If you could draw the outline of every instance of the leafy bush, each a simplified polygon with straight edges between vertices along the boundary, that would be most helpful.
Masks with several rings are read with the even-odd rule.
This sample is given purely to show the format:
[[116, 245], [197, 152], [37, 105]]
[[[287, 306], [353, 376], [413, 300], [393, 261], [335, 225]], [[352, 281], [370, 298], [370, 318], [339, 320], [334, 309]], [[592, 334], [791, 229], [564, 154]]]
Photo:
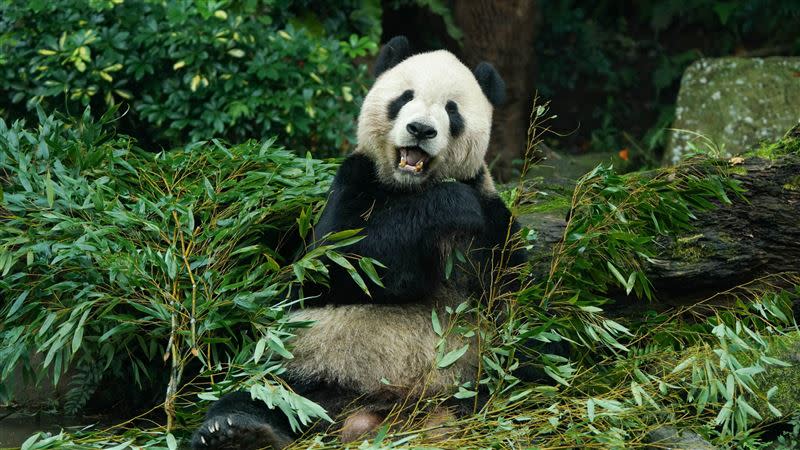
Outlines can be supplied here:
[[[92, 123], [88, 109], [83, 121], [70, 125], [42, 116], [37, 130], [26, 130], [19, 121], [9, 127], [0, 119], [0, 294], [4, 300], [0, 306], [0, 386], [7, 384], [14, 367], [22, 367], [35, 380], [51, 370], [56, 383], [68, 368], [77, 368], [74, 390], [91, 392], [101, 378], [130, 380], [141, 388], [165, 380], [162, 360], [171, 362], [170, 390], [174, 396], [186, 361], [196, 357], [207, 367], [225, 367], [230, 364], [258, 363], [262, 377], [278, 369], [272, 358], [253, 358], [253, 347], [259, 340], [281, 354], [286, 325], [281, 323], [286, 292], [300, 271], [288, 264], [301, 250], [310, 222], [331, 181], [336, 164], [295, 155], [272, 144], [251, 141], [228, 148], [215, 142], [193, 144], [166, 154], [147, 153], [133, 146], [132, 139], [109, 133], [107, 114], [100, 123]], [[332, 251], [336, 243], [306, 255], [293, 264], [312, 272], [321, 266], [318, 254]], [[86, 400], [77, 393], [70, 397], [76, 409]], [[81, 368], [90, 368], [94, 377], [81, 377]], [[33, 362], [29, 357], [38, 351], [44, 358]]]
[[[0, 390], [7, 388], [11, 371], [20, 366], [34, 378], [50, 372], [56, 381], [72, 367], [70, 402], [77, 409], [102, 377], [147, 384], [150, 379], [167, 384], [166, 410], [185, 424], [166, 423], [170, 433], [98, 432], [31, 436], [24, 448], [126, 448], [130, 445], [175, 448], [199, 419], [196, 406], [199, 383], [179, 393], [188, 361], [197, 360], [214, 375], [213, 385], [198, 395], [204, 400], [244, 383], [256, 397], [286, 412], [293, 426], [328, 416], [316, 405], [290, 392], [275, 378], [282, 373], [280, 357], [290, 355], [292, 330], [303, 325], [285, 320], [286, 292], [306, 277], [324, 277], [323, 256], [344, 260], [339, 249], [356, 239], [351, 232], [338, 233], [333, 243], [300, 255], [337, 163], [298, 157], [271, 144], [251, 141], [228, 148], [212, 140], [160, 155], [141, 151], [130, 138], [109, 132], [115, 108], [95, 123], [87, 110], [81, 121], [65, 123], [40, 114], [37, 130], [0, 121], [0, 296]], [[543, 447], [622, 446], [639, 440], [652, 428], [675, 423], [713, 435], [716, 426], [722, 443], [731, 441], [777, 410], [776, 391], [761, 377], [769, 368], [786, 364], [770, 355], [776, 335], [795, 326], [790, 309], [800, 292], [750, 286], [732, 294], [740, 299], [734, 306], [700, 304], [681, 312], [653, 313], [637, 321], [606, 317], [602, 309], [607, 289], [620, 288], [648, 297], [649, 285], [641, 273], [642, 262], [656, 253], [655, 237], [687, 230], [689, 215], [740, 191], [712, 161], [696, 160], [652, 176], [619, 175], [602, 165], [582, 178], [570, 202], [572, 213], [562, 242], [555, 247], [549, 273], [544, 279], [525, 279], [523, 289], [461, 312], [481, 319], [482, 383], [493, 395], [486, 409], [455, 424], [464, 434], [445, 443], [450, 448], [539, 445]], [[575, 348], [574, 358], [543, 354], [535, 360], [558, 385], [524, 385], [511, 374], [518, 342], [568, 340]], [[379, 445], [426, 444], [423, 434], [404, 432], [377, 437]], [[505, 196], [515, 210], [526, 208], [526, 191], [519, 189]], [[800, 285], [800, 277], [783, 273], [780, 286]], [[318, 445], [335, 445], [335, 438], [315, 436]], [[455, 395], [474, 396], [474, 386], [466, 386]], [[688, 325], [680, 315], [695, 318]]]
[[364, 93], [365, 67], [354, 64], [354, 59], [376, 50], [376, 42], [353, 35], [343, 40], [310, 32], [293, 18], [289, 1], [193, 1], [161, 2], [145, 0], [118, 1], [68, 0], [27, 2], [14, 0], [0, 4], [0, 97], [0, 108], [10, 108], [6, 117], [15, 117], [38, 106], [76, 114], [89, 104], [100, 113], [113, 104], [128, 103], [131, 108], [117, 126], [147, 145], [154, 143], [167, 147], [216, 136], [232, 142], [278, 136], [279, 144], [324, 155], [339, 154], [353, 142], [358, 102]]

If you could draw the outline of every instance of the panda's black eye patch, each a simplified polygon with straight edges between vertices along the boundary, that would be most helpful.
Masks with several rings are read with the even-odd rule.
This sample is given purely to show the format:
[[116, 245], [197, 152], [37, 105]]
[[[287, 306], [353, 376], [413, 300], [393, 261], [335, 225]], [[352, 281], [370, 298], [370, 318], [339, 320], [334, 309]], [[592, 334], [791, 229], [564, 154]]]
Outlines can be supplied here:
[[463, 116], [459, 113], [458, 106], [454, 101], [450, 100], [445, 104], [445, 109], [448, 114], [450, 122], [450, 132], [452, 137], [457, 137], [464, 131], [465, 125]]
[[403, 106], [409, 102], [414, 99], [414, 94], [413, 90], [405, 90], [401, 95], [390, 102], [388, 106], [388, 116], [389, 120], [395, 120]]

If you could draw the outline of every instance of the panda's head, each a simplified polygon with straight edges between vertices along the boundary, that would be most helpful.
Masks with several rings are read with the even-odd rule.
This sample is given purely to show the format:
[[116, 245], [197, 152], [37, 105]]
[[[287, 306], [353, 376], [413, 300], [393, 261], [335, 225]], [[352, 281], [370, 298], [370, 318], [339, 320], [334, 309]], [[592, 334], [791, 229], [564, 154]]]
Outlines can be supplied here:
[[471, 71], [450, 52], [442, 50], [412, 55], [406, 37], [395, 37], [382, 48], [375, 66], [376, 82], [366, 96], [359, 115], [357, 152], [368, 155], [376, 163], [379, 180], [399, 188], [414, 188], [444, 179], [468, 180], [476, 176], [484, 168], [484, 159], [489, 142], [493, 108], [504, 101], [505, 84], [495, 70], [489, 63], [481, 63]]

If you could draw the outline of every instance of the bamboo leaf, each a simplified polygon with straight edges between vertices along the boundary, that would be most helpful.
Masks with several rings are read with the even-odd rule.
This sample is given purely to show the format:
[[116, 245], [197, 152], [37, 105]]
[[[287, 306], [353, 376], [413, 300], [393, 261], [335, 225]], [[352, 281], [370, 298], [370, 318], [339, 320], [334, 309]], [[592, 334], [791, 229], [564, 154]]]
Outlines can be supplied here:
[[175, 438], [171, 433], [167, 433], [166, 436], [166, 442], [169, 450], [177, 450], [178, 447], [177, 442]]
[[131, 446], [131, 444], [135, 441], [133, 440], [129, 440], [127, 441], [122, 443], [118, 445], [106, 448], [103, 450], [122, 450], [126, 449]]
[[28, 296], [30, 292], [30, 289], [27, 289], [20, 294], [11, 306], [7, 314], [6, 313], [6, 318], [9, 318], [15, 314], [20, 308], [23, 304], [25, 300]]
[[465, 354], [469, 348], [469, 344], [465, 344], [465, 345], [457, 349], [451, 351], [444, 355], [437, 363], [437, 368], [442, 369], [448, 367], [453, 364]]
[[369, 296], [371, 296], [367, 286], [362, 277], [358, 273], [353, 265], [345, 258], [341, 255], [333, 251], [329, 251], [325, 253], [328, 258], [335, 263], [345, 269], [356, 284]]
[[359, 259], [359, 266], [368, 277], [373, 283], [380, 287], [384, 287], [384, 286], [378, 274], [371, 258], [363, 257]]
[[354, 236], [358, 234], [363, 229], [351, 229], [349, 230], [345, 230], [327, 235], [325, 238], [327, 240], [333, 242], [341, 241]]
[[293, 359], [294, 357], [285, 347], [282, 341], [279, 337], [274, 334], [270, 332], [268, 335], [268, 344], [271, 350], [286, 359]]
[[753, 408], [746, 401], [744, 395], [740, 395], [737, 399], [737, 405], [747, 414], [759, 420], [763, 420], [762, 416]]
[[49, 169], [46, 173], [45, 182], [46, 193], [47, 203], [51, 209], [54, 205], [55, 194], [54, 187]]
[[448, 254], [445, 262], [445, 279], [450, 279], [450, 277], [452, 273], [454, 261], [454, 256], [452, 252]]
[[433, 329], [436, 334], [441, 337], [442, 335], [442, 331], [441, 324], [439, 320], [438, 315], [435, 309], [435, 308], [431, 310], [431, 317]]
[[634, 287], [637, 274], [637, 272], [633, 271], [629, 276], [625, 284], [626, 291], [626, 295], [630, 294]]
[[607, 266], [613, 275], [623, 287], [627, 284], [626, 280], [615, 266], [609, 261], [608, 260], [607, 265]]
[[266, 340], [264, 338], [260, 338], [262, 339], [259, 339], [256, 345], [253, 356], [253, 362], [258, 363], [263, 355], [265, 349], [267, 344]]

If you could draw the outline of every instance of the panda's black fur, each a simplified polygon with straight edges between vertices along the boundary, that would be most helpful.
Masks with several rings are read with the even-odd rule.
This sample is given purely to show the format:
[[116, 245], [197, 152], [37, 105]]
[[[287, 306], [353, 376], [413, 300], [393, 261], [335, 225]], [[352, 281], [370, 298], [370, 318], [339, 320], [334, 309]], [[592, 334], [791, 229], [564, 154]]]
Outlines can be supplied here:
[[364, 155], [354, 154], [346, 159], [336, 175], [325, 210], [315, 230], [318, 236], [343, 230], [365, 228], [364, 239], [348, 247], [348, 253], [373, 257], [388, 267], [403, 269], [381, 271], [381, 278], [384, 288], [369, 283], [370, 297], [354, 283], [350, 275], [338, 265], [331, 265], [329, 288], [322, 290], [316, 300], [307, 300], [317, 305], [362, 303], [379, 304], [404, 304], [428, 298], [430, 293], [442, 282], [444, 265], [438, 246], [442, 241], [456, 234], [466, 234], [476, 237], [475, 248], [492, 248], [506, 236], [511, 218], [509, 211], [498, 196], [483, 196], [479, 190], [485, 176], [482, 172], [463, 182], [441, 182], [421, 191], [407, 191], [383, 185], [377, 177], [374, 162]]
[[[495, 190], [483, 160], [488, 140], [488, 129], [478, 132], [479, 140], [464, 134], [477, 124], [462, 114], [456, 101], [442, 99], [447, 124], [427, 133], [449, 132], [448, 142], [459, 142], [462, 148], [481, 153], [464, 159], [455, 179], [449, 179], [446, 160], [436, 167], [431, 157], [432, 175], [421, 182], [402, 182], [387, 179], [387, 165], [397, 161], [373, 148], [358, 150], [344, 161], [335, 177], [326, 206], [314, 233], [323, 242], [328, 233], [361, 228], [364, 238], [348, 247], [346, 252], [376, 259], [388, 268], [380, 271], [383, 288], [368, 281], [370, 297], [354, 283], [348, 272], [336, 264], [327, 264], [330, 275], [328, 287], [305, 285], [305, 308], [292, 313], [299, 320], [316, 321], [305, 335], [299, 335], [284, 380], [295, 392], [319, 403], [333, 418], [353, 403], [372, 409], [388, 408], [402, 401], [404, 396], [437, 394], [454, 386], [453, 381], [474, 376], [476, 353], [469, 354], [447, 371], [430, 370], [435, 364], [433, 346], [438, 337], [430, 328], [431, 309], [451, 308], [469, 298], [482, 298], [493, 267], [509, 235], [519, 228]], [[242, 392], [229, 394], [212, 405], [191, 443], [194, 449], [283, 447], [295, 438], [284, 415]], [[481, 63], [472, 73], [486, 105], [465, 105], [473, 111], [487, 111], [491, 123], [491, 108], [504, 100], [504, 82], [490, 64]], [[374, 69], [377, 76], [387, 73], [411, 56], [408, 41], [403, 37], [393, 39], [382, 48]], [[366, 119], [391, 125], [405, 105], [416, 98], [413, 88], [395, 93], [370, 114]], [[476, 262], [477, 273], [445, 276], [445, 259], [452, 249], [464, 250]], [[524, 262], [524, 255], [519, 251], [503, 252], [510, 267]], [[380, 379], [391, 376], [389, 387]], [[432, 379], [430, 390], [420, 388]], [[486, 117], [480, 117], [482, 126], [488, 127]], [[400, 174], [400, 181], [415, 175]], [[380, 127], [378, 133], [389, 134], [389, 130]]]

